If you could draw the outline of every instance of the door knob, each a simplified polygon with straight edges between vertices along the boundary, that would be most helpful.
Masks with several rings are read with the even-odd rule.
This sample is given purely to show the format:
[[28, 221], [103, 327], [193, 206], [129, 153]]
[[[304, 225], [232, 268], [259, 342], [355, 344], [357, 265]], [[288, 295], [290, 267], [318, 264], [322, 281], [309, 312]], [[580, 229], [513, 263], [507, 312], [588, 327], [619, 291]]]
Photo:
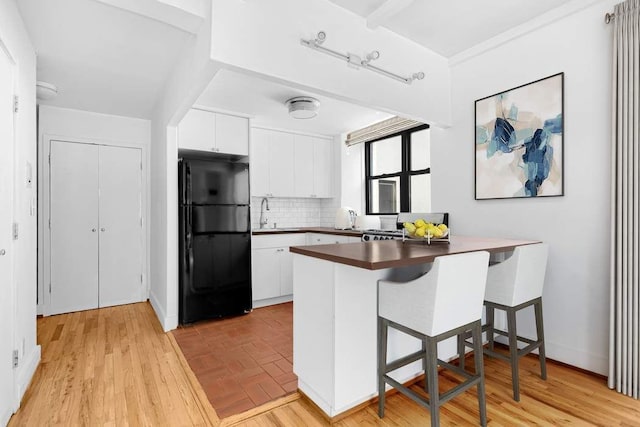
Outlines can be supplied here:
[[92, 232], [96, 232], [96, 228], [94, 228], [93, 227]]
[[0, 256], [4, 256], [6, 253], [5, 249], [0, 249]]
[[104, 232], [105, 230], [105, 228], [101, 228], [101, 232]]

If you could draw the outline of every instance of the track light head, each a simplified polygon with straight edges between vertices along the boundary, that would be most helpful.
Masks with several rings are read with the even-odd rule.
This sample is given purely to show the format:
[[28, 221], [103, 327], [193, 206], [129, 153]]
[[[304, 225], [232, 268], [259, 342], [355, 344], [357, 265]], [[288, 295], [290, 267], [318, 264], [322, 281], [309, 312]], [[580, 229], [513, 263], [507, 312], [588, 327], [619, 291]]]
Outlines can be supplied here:
[[424, 79], [425, 75], [424, 72], [416, 72], [418, 73], [413, 73], [411, 77], [411, 80], [420, 80]]
[[317, 45], [321, 45], [326, 39], [326, 33], [323, 31], [319, 31], [316, 36], [316, 38], [313, 42]]
[[368, 62], [372, 60], [377, 60], [380, 56], [380, 55], [379, 51], [375, 50], [366, 55], [366, 59]]

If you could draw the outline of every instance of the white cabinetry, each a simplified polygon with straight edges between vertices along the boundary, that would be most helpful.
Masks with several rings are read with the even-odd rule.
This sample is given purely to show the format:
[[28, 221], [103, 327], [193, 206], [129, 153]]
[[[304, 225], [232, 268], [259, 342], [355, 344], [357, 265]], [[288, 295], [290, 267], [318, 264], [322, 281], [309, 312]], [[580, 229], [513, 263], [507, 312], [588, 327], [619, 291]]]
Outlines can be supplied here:
[[240, 117], [217, 113], [196, 109], [190, 109], [178, 126], [178, 148], [244, 156], [248, 155], [248, 119]]
[[327, 198], [332, 197], [331, 191], [332, 185], [332, 147], [331, 140], [303, 135], [295, 135], [294, 161], [295, 179], [295, 197]]
[[294, 197], [294, 135], [290, 133], [254, 128], [252, 132], [251, 154], [250, 158], [251, 166], [251, 195], [259, 197]]
[[261, 197], [291, 197], [314, 198], [332, 198], [332, 140], [259, 128], [253, 128], [251, 140], [252, 196]]
[[306, 241], [307, 245], [337, 244], [344, 243], [348, 243], [359, 242], [361, 241], [360, 237], [329, 234], [317, 233], [306, 233]]
[[143, 282], [142, 174], [141, 149], [55, 141], [51, 141], [50, 168], [50, 294], [46, 315], [55, 314], [143, 301], [147, 297]]
[[292, 268], [292, 255], [289, 251], [290, 246], [306, 245], [305, 234], [278, 234], [276, 235], [252, 235], [252, 284], [253, 304], [254, 308], [291, 300], [293, 291]]

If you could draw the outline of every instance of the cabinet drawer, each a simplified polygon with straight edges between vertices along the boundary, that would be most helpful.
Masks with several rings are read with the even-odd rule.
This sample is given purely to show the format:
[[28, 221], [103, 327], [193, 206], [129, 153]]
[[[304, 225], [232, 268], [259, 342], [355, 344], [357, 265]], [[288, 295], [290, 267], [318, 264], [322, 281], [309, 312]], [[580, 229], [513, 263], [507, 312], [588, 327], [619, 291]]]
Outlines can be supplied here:
[[284, 234], [268, 235], [252, 235], [252, 249], [272, 248], [296, 246], [301, 246], [306, 244], [305, 233], [282, 233]]

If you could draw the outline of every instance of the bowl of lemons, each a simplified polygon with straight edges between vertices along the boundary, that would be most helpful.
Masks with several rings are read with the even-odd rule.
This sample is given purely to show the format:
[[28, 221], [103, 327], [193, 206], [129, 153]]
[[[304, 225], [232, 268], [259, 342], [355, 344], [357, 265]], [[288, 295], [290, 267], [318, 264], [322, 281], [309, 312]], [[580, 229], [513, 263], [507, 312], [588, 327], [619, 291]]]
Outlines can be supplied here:
[[436, 239], [444, 239], [448, 237], [450, 231], [446, 224], [436, 224], [428, 222], [422, 219], [419, 219], [413, 222], [406, 222], [403, 224], [406, 236], [415, 239], [425, 239], [429, 240]]

